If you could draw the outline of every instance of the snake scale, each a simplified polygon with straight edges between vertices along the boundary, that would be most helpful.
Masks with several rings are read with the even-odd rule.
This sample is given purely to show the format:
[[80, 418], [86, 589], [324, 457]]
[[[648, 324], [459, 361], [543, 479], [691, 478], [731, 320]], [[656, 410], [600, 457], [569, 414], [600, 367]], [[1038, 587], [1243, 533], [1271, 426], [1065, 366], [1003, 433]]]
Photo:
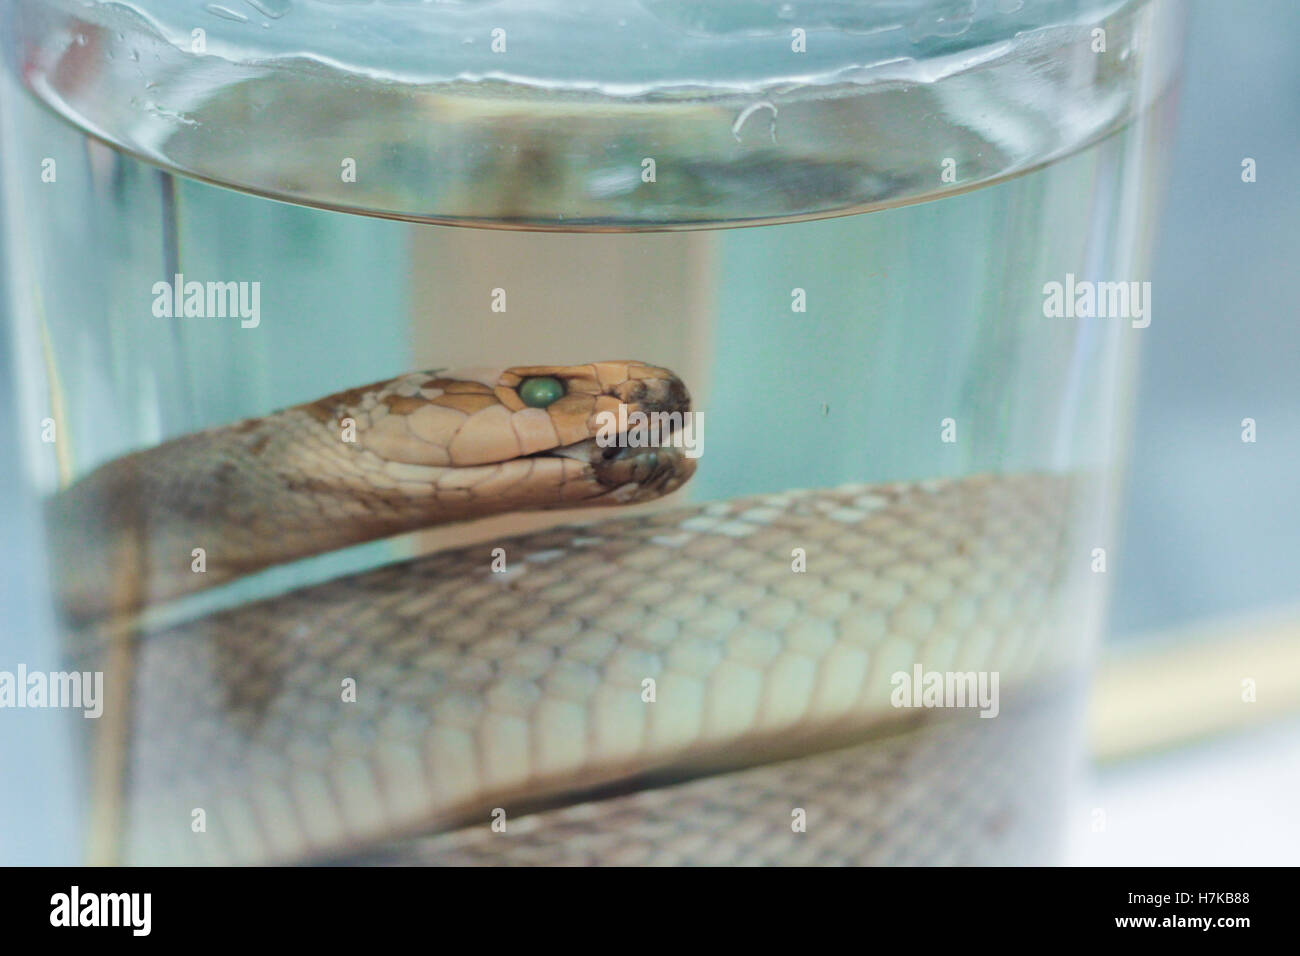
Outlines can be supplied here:
[[[1060, 761], [1059, 706], [1038, 704], [1068, 649], [1072, 479], [1064, 474], [1023, 473], [780, 492], [561, 527], [432, 553], [177, 622], [150, 625], [138, 612], [278, 563], [398, 533], [495, 513], [645, 502], [681, 487], [697, 464], [671, 444], [636, 448], [596, 440], [602, 411], [689, 412], [688, 390], [670, 371], [631, 361], [584, 365], [414, 373], [229, 426], [192, 434], [108, 462], [52, 499], [50, 534], [76, 666], [104, 670], [119, 689], [89, 749], [122, 748], [118, 769], [94, 786], [111, 794], [114, 859], [134, 863], [246, 863], [333, 860], [411, 863], [743, 863], [984, 862], [1034, 858], [1051, 816], [1030, 783]], [[921, 663], [927, 670], [998, 671], [1006, 692], [999, 717], [893, 707], [890, 676]], [[206, 570], [193, 571], [193, 548], [205, 550]]]

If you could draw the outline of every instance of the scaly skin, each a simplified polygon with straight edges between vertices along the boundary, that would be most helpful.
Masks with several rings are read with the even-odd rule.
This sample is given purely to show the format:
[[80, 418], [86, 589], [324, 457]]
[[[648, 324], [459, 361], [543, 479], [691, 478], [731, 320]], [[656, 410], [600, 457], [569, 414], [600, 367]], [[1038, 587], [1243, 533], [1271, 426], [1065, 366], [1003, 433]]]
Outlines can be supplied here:
[[[865, 739], [917, 715], [890, 706], [891, 675], [921, 662], [927, 670], [999, 671], [1004, 705], [1063, 648], [1077, 647], [1060, 612], [1066, 550], [1067, 479], [1024, 474], [765, 496], [539, 533], [409, 560], [143, 636], [137, 644], [125, 854], [131, 862], [262, 862], [338, 857], [405, 835], [488, 827], [498, 806], [516, 821], [538, 810], [587, 802], [594, 788], [636, 789], [707, 777], [687, 785], [708, 800], [710, 780], [725, 793], [730, 772]], [[961, 711], [966, 739], [1006, 735], [1008, 722]], [[583, 815], [594, 847], [618, 842], [599, 803]], [[778, 798], [802, 807], [816, 794], [776, 790]], [[194, 807], [206, 810], [207, 833], [188, 830]], [[492, 548], [505, 548], [508, 571], [492, 572]], [[791, 570], [793, 548], [806, 549], [808, 571]], [[343, 680], [356, 680], [356, 703], [342, 701]], [[514, 843], [487, 843], [509, 862]], [[563, 844], [551, 842], [541, 856], [562, 858]], [[642, 699], [647, 677], [656, 682], [654, 703]], [[78, 667], [103, 666], [97, 654]]]
[[[1024, 814], [977, 782], [947, 789], [935, 782], [950, 767], [978, 780], [979, 760], [1048, 767], [1041, 721], [980, 720], [973, 711], [899, 739], [919, 714], [891, 706], [891, 675], [912, 669], [998, 672], [1009, 702], [1078, 647], [1066, 618], [1070, 477], [1023, 474], [783, 493], [549, 531], [416, 558], [159, 630], [131, 631], [83, 629], [73, 649], [77, 669], [106, 670], [108, 686], [129, 689], [107, 699], [101, 733], [120, 735], [122, 761], [112, 770], [117, 858], [136, 863], [293, 861], [365, 857], [413, 862], [660, 862], [801, 861], [813, 850], [838, 863], [937, 858], [987, 862]], [[671, 373], [635, 362], [450, 374], [419, 373], [168, 443], [103, 466], [53, 507], [61, 521], [81, 517], [82, 558], [64, 557], [72, 617], [129, 609], [278, 562], [417, 527], [495, 512], [649, 499], [687, 480], [695, 463], [672, 448], [607, 455], [594, 445], [595, 414], [625, 401], [636, 410], [687, 410], [686, 391]], [[899, 813], [977, 827], [964, 842], [931, 848], [898, 822]], [[532, 375], [564, 377], [568, 395], [541, 414], [525, 411], [515, 389]], [[807, 807], [823, 829], [806, 843], [790, 843], [790, 812]], [[193, 546], [207, 547], [208, 574], [188, 570]], [[340, 440], [341, 420], [356, 422], [357, 442]], [[98, 572], [86, 554], [119, 558]], [[500, 812], [512, 822], [503, 835], [489, 826]], [[494, 568], [494, 547], [505, 548], [507, 569]], [[206, 830], [191, 830], [194, 810], [203, 809]]]
[[[637, 362], [603, 362], [579, 366], [547, 366], [413, 373], [242, 422], [188, 435], [107, 463], [54, 498], [49, 513], [52, 559], [61, 569], [61, 606], [76, 623], [132, 611], [284, 562], [403, 532], [489, 515], [552, 508], [631, 503], [665, 495], [689, 479], [696, 463], [676, 449], [630, 449], [612, 458], [596, 442], [599, 413], [607, 411], [686, 412], [690, 395], [672, 372]], [[553, 376], [565, 382], [566, 395], [545, 409], [526, 407], [516, 390], [530, 376]], [[194, 548], [205, 550], [206, 571], [197, 574], [191, 567]]]

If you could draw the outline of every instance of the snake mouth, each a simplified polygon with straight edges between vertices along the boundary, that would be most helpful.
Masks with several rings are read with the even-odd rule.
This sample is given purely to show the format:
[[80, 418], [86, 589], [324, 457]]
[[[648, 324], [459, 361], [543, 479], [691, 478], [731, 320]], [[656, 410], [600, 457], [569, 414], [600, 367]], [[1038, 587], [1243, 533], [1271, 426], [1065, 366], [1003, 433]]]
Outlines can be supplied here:
[[566, 458], [586, 464], [592, 463], [593, 455], [593, 449], [596, 444], [594, 439], [589, 438], [581, 441], [536, 452], [523, 457], [535, 459], [554, 458]]
[[601, 495], [617, 502], [628, 502], [655, 497], [671, 492], [686, 482], [695, 473], [696, 461], [685, 454], [683, 448], [672, 443], [676, 432], [671, 432], [659, 445], [637, 446], [627, 444], [626, 435], [619, 434], [617, 444], [606, 444], [593, 438], [535, 453], [530, 458], [568, 458], [587, 466], [602, 489]]

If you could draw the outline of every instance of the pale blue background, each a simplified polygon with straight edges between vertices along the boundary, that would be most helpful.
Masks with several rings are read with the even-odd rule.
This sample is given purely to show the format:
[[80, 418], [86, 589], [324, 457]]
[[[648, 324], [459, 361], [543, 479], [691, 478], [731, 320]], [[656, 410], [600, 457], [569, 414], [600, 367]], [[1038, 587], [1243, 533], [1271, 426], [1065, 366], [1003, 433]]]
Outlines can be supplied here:
[[[1118, 635], [1300, 599], [1300, 310], [1296, 286], [1300, 263], [1300, 7], [1294, 0], [1249, 0], [1234, 4], [1193, 1], [1182, 96], [1152, 279], [1154, 316], [1144, 346], [1126, 523], [1117, 562], [1112, 627]], [[1240, 421], [1247, 416], [1258, 421], [1258, 442], [1240, 442]], [[1240, 161], [1247, 156], [1257, 159], [1257, 183], [1242, 184]]]

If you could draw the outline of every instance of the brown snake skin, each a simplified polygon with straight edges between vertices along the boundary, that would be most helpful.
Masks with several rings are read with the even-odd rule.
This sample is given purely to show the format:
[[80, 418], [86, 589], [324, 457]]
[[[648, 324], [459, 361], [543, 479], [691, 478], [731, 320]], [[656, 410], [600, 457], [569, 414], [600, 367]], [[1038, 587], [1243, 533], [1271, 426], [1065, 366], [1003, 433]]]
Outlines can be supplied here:
[[[114, 859], [134, 863], [246, 863], [330, 860], [444, 864], [1017, 862], [1042, 858], [1052, 813], [1050, 799], [1069, 695], [1045, 692], [1054, 676], [1068, 689], [1077, 645], [1070, 612], [1080, 592], [1070, 546], [1072, 478], [1045, 474], [1020, 474], [780, 493], [556, 529], [417, 558], [170, 626], [82, 629], [71, 647], [77, 668], [106, 670], [109, 685], [125, 689], [93, 750], [122, 746], [121, 767], [94, 785], [112, 794]], [[925, 670], [997, 671], [1003, 688], [1002, 712], [901, 710], [890, 703], [891, 674]], [[152, 580], [122, 593], [177, 593]], [[794, 809], [807, 811], [806, 833], [791, 828]], [[625, 474], [645, 477], [645, 462], [623, 462]], [[497, 547], [504, 549], [506, 569], [493, 568]], [[95, 587], [77, 586], [82, 609]]]

